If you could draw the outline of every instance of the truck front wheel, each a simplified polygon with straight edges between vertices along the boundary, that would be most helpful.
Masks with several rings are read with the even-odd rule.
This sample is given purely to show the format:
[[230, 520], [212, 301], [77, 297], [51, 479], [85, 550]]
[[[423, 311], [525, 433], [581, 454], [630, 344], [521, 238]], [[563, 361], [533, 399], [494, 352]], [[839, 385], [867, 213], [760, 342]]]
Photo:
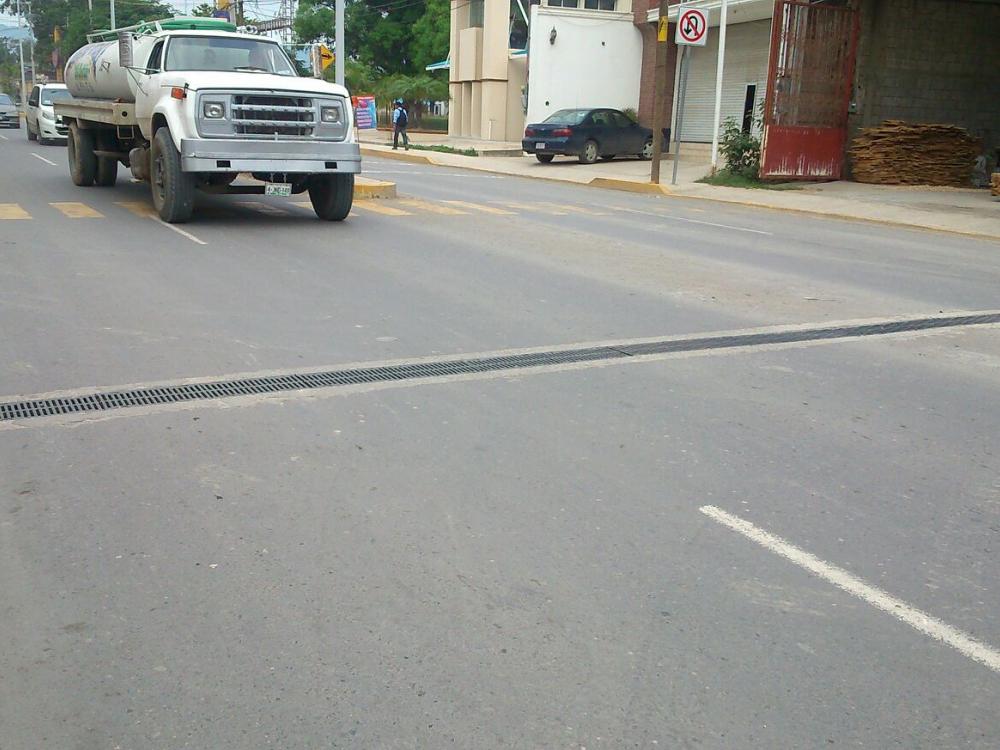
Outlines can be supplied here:
[[67, 142], [67, 151], [70, 171], [73, 183], [78, 186], [92, 186], [97, 175], [97, 158], [94, 152], [94, 136], [93, 131], [81, 128], [74, 122], [70, 124]]
[[189, 220], [193, 211], [196, 181], [194, 174], [182, 172], [180, 155], [174, 145], [167, 127], [161, 127], [155, 134], [151, 149], [151, 183], [154, 205], [161, 219], [168, 223], [183, 223]]
[[311, 201], [315, 212], [320, 219], [330, 221], [341, 221], [347, 217], [352, 207], [354, 188], [354, 174], [337, 174], [335, 175], [319, 175], [312, 178], [308, 189]]

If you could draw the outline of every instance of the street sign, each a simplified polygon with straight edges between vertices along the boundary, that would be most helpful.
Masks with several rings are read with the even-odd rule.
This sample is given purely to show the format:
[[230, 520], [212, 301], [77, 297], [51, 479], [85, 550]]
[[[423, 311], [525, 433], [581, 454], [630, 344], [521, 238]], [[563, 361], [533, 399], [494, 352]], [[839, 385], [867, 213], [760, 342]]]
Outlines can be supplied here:
[[334, 53], [329, 50], [324, 44], [318, 44], [318, 53], [322, 68], [324, 71], [334, 60]]
[[696, 9], [680, 9], [675, 38], [675, 44], [680, 45], [705, 46], [707, 42], [708, 22], [704, 11]]
[[668, 22], [666, 17], [661, 17], [658, 22], [657, 41], [663, 43], [667, 42], [668, 38]]

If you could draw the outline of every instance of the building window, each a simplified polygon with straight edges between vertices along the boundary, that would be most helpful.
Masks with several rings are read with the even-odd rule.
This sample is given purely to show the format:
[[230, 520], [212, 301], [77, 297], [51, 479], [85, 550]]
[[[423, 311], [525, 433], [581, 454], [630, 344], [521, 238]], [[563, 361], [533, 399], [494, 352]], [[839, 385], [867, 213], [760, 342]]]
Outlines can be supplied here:
[[584, 7], [587, 9], [596, 10], [615, 11], [616, 0], [584, 0]]
[[471, 0], [469, 7], [469, 27], [484, 27], [484, 0]]
[[564, 7], [577, 8], [578, 6], [579, 0], [548, 0], [548, 6], [553, 7]]

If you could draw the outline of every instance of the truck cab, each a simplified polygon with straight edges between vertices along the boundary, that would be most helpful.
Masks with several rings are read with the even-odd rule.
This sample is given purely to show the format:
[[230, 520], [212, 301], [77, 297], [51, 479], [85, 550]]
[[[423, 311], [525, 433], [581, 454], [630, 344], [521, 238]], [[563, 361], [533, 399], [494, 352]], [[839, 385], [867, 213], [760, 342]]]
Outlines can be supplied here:
[[[69, 124], [70, 171], [77, 185], [113, 184], [118, 164], [128, 165], [136, 177], [151, 183], [154, 205], [164, 221], [181, 222], [192, 216], [195, 190], [286, 195], [308, 191], [317, 214], [323, 219], [340, 220], [350, 212], [355, 174], [361, 171], [361, 159], [348, 92], [344, 87], [300, 75], [280, 44], [264, 37], [236, 32], [233, 27], [216, 19], [175, 19], [119, 30], [113, 38], [100, 34], [68, 60], [65, 79], [75, 99], [58, 109]], [[264, 185], [233, 185], [240, 173], [250, 173]]]

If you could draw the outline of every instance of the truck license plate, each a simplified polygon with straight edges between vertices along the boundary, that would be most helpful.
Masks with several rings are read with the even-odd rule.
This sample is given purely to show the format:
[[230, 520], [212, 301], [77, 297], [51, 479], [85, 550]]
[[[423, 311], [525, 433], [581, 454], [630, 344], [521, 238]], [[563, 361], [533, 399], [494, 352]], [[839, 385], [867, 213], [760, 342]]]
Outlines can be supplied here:
[[265, 195], [270, 196], [276, 196], [287, 197], [291, 195], [292, 184], [288, 183], [266, 183], [265, 188]]

